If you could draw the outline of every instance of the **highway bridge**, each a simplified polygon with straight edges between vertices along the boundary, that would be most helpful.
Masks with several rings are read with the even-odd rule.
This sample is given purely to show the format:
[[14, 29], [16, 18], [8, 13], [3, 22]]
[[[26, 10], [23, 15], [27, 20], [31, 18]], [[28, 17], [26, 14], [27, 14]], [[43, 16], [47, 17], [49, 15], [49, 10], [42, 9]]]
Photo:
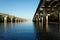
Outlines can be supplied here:
[[60, 21], [60, 0], [40, 0], [40, 2], [35, 13], [34, 17], [33, 18], [33, 22], [48, 22], [46, 23], [51, 22], [60, 22], [59, 19]]
[[8, 14], [0, 13], [0, 22], [23, 22], [27, 21], [27, 19], [16, 17]]

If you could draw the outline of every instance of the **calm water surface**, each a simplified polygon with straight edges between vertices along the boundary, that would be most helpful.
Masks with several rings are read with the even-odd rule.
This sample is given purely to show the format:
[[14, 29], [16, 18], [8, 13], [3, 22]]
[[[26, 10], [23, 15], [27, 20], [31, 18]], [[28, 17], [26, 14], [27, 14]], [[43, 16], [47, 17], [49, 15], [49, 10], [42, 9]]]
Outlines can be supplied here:
[[38, 23], [28, 22], [24, 22], [22, 23], [0, 23], [0, 40], [60, 40], [60, 25], [58, 24], [53, 24], [55, 23], [52, 24], [47, 25], [49, 24], [46, 25], [41, 24], [43, 23]]

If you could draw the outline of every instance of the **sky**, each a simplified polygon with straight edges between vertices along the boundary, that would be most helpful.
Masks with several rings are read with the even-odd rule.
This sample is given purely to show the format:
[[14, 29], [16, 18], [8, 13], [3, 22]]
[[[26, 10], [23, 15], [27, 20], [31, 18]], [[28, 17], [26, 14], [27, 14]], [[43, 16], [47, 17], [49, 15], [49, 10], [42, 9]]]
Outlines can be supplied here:
[[40, 0], [0, 0], [0, 13], [3, 13], [12, 15], [17, 17], [29, 19], [33, 19], [33, 17], [35, 13], [38, 6]]

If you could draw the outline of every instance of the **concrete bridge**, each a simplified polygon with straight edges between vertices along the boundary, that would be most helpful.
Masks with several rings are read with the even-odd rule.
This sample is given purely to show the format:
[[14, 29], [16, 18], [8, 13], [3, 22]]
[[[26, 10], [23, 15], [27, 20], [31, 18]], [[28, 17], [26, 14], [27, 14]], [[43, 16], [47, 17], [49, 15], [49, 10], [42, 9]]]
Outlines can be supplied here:
[[47, 22], [48, 24], [48, 20], [50, 22], [60, 22], [59, 19], [60, 21], [60, 0], [40, 0], [40, 2], [35, 13], [34, 18], [33, 16], [33, 21], [36, 22], [36, 21], [39, 22], [39, 21], [43, 22]]
[[10, 15], [6, 14], [0, 13], [0, 22], [21, 22], [28, 21], [25, 19], [21, 18]]

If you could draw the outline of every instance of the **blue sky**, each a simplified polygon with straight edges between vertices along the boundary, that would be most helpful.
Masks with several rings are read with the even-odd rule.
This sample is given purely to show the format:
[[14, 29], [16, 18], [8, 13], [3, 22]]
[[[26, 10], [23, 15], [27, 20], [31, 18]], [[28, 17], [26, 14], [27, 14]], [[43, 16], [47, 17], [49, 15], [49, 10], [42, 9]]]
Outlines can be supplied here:
[[0, 0], [0, 13], [4, 13], [12, 15], [19, 17], [28, 19], [32, 19], [34, 15], [38, 5], [40, 0]]

